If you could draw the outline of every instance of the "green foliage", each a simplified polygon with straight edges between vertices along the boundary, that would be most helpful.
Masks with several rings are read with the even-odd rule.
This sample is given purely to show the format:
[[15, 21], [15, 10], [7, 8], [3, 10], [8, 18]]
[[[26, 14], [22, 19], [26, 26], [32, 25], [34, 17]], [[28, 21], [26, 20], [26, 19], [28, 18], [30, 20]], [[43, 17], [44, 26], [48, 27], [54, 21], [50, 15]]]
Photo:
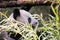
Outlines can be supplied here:
[[[36, 39], [40, 40], [40, 39], [42, 35], [43, 40], [60, 40], [60, 25], [59, 21], [58, 10], [56, 9], [51, 5], [52, 10], [54, 13], [56, 17], [52, 17], [54, 16], [48, 15], [53, 19], [47, 18], [50, 20], [47, 21], [43, 19], [43, 15], [42, 14], [38, 15], [39, 14], [33, 14], [33, 18], [34, 16], [39, 22], [39, 26], [37, 25], [34, 30], [32, 27], [33, 26], [28, 23], [25, 23], [25, 24], [17, 21], [13, 19], [10, 19], [6, 16], [6, 11], [5, 13], [5, 14], [4, 14], [0, 12], [1, 16], [0, 17], [4, 17], [4, 19], [0, 21], [0, 33], [3, 31], [13, 31], [13, 32], [21, 34], [23, 36], [18, 40], [38, 40]], [[36, 32], [39, 31], [40, 32], [40, 36], [37, 36]], [[41, 23], [42, 25], [43, 26], [40, 25]]]

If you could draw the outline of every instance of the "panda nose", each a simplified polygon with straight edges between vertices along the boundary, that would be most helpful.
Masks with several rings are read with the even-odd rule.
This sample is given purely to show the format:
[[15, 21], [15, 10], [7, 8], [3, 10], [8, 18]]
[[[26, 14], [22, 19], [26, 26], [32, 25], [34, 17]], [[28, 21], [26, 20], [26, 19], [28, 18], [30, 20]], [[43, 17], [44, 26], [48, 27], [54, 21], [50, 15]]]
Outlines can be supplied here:
[[37, 22], [34, 23], [37, 24]]
[[32, 26], [33, 30], [35, 28], [38, 23], [39, 22], [34, 22], [34, 24]]

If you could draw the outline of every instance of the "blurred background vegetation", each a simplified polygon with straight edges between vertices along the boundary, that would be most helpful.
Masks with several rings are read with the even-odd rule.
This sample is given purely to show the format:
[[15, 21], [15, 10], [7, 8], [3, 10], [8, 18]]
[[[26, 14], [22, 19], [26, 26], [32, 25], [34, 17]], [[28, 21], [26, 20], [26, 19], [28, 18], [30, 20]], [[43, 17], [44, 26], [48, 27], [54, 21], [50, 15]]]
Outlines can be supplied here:
[[[40, 40], [42, 36], [43, 40], [60, 40], [60, 22], [59, 19], [60, 19], [60, 5], [57, 12], [56, 12], [55, 9], [53, 8], [53, 6], [51, 7], [52, 8], [52, 10], [54, 12], [54, 14], [57, 14], [55, 15], [56, 17], [51, 17], [52, 19], [51, 20], [49, 14], [50, 14], [50, 6], [34, 6], [32, 7], [29, 12], [33, 15], [33, 14], [38, 14], [36, 15], [39, 20], [38, 21], [39, 21], [39, 26], [36, 28], [36, 31], [31, 29], [29, 25], [25, 25], [28, 26], [28, 28], [24, 29], [25, 27], [22, 26], [24, 28], [20, 29], [21, 32], [24, 34], [21, 34], [23, 36], [20, 40], [32, 40], [33, 39], [33, 40], [37, 40], [37, 39]], [[9, 17], [9, 15], [11, 14], [14, 8], [16, 8], [16, 7], [12, 7], [12, 8], [0, 8], [0, 12], [1, 12], [6, 15], [7, 17]], [[39, 31], [40, 32], [40, 36], [38, 38], [36, 34], [36, 31]], [[4, 20], [6, 18], [0, 15], [0, 21]], [[7, 26], [5, 23], [2, 24], [4, 28], [4, 26]], [[29, 35], [29, 32], [32, 36], [28, 36], [27, 38], [26, 35]], [[15, 32], [19, 33], [20, 34], [20, 32], [17, 32], [18, 30], [15, 30]], [[20, 7], [17, 7], [18, 8], [20, 9]], [[10, 26], [11, 24], [7, 25]], [[25, 32], [28, 32], [28, 33], [25, 33]], [[2, 26], [0, 25], [1, 28]], [[14, 22], [13, 24], [15, 24]], [[29, 27], [30, 29], [28, 29]], [[23, 29], [23, 31], [21, 31]], [[57, 2], [58, 3], [58, 2]], [[6, 21], [6, 20], [5, 20]], [[18, 27], [17, 27], [18, 28]], [[12, 29], [13, 30], [13, 29]], [[31, 32], [32, 31], [32, 32]], [[31, 33], [30, 32], [31, 32]], [[25, 33], [25, 34], [24, 33]], [[33, 36], [33, 37], [32, 37]]]

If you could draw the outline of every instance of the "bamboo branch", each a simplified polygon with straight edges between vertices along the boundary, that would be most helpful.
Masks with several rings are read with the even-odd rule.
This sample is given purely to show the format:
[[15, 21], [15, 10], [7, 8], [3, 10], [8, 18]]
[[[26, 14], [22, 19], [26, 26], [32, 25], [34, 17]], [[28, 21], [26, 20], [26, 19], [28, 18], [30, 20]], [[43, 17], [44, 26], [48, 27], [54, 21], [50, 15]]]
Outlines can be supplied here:
[[11, 7], [18, 7], [22, 5], [28, 5], [37, 6], [38, 5], [39, 6], [44, 5], [48, 6], [51, 5], [52, 2], [48, 1], [49, 2], [45, 2], [45, 0], [0, 0], [0, 8]]

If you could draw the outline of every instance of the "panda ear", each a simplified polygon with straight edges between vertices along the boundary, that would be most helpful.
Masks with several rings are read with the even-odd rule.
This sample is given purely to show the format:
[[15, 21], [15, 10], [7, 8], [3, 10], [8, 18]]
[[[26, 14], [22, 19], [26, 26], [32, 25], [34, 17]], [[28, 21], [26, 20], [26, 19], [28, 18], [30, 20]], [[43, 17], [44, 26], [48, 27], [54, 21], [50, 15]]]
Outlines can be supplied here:
[[17, 17], [20, 16], [20, 12], [18, 8], [17, 8], [13, 10], [13, 18], [16, 20]]
[[32, 5], [26, 4], [28, 5], [23, 5], [22, 4], [21, 9], [28, 11], [31, 9]]

